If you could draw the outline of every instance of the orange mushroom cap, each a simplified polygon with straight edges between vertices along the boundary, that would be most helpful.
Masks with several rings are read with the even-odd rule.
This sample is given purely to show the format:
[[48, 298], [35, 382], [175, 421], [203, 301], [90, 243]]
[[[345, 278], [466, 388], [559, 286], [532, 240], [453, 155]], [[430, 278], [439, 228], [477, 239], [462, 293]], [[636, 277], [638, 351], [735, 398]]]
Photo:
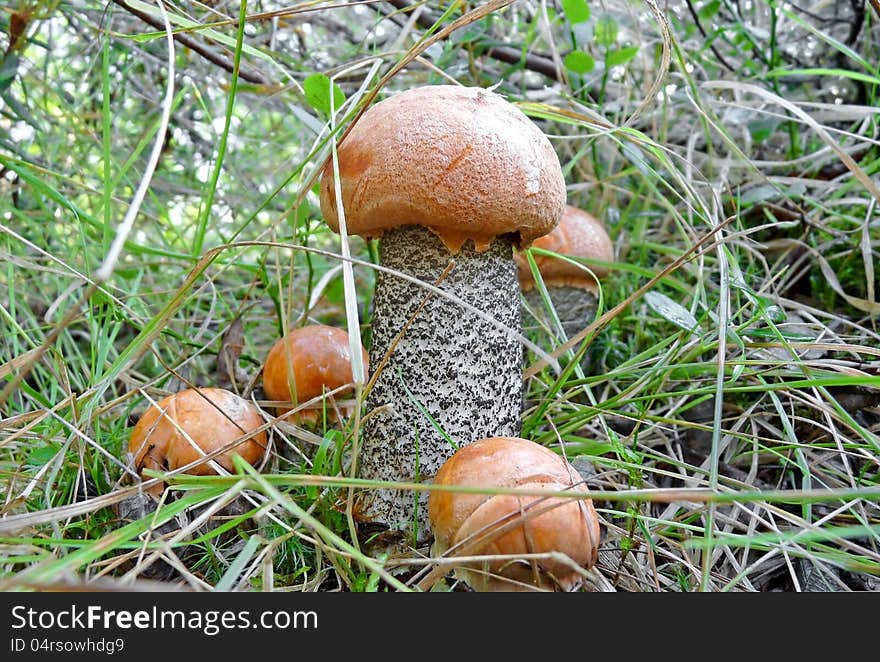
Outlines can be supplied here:
[[[463, 544], [466, 555], [516, 555], [555, 552], [564, 554], [581, 567], [589, 568], [596, 562], [600, 535], [598, 518], [591, 500], [575, 498], [480, 494], [437, 490], [430, 493], [428, 503], [429, 516], [435, 539], [434, 553], [441, 554], [451, 547]], [[487, 488], [520, 488], [561, 493], [582, 481], [576, 471], [566, 460], [539, 444], [515, 437], [494, 437], [480, 440], [459, 449], [441, 468], [434, 480], [435, 485]], [[533, 587], [571, 589], [581, 576], [568, 564], [548, 556], [531, 561], [494, 559], [484, 564], [467, 564], [456, 572], [476, 590], [517, 590], [519, 582]]]
[[[287, 335], [277, 341], [269, 351], [263, 367], [263, 386], [266, 397], [271, 400], [300, 403], [322, 396], [325, 392], [353, 383], [349, 336], [346, 330], [326, 325], [310, 325], [291, 330]], [[317, 420], [318, 412], [314, 410], [305, 410], [298, 413], [297, 420]], [[367, 351], [361, 346], [365, 374], [369, 366]]]
[[[614, 261], [613, 245], [607, 232], [601, 222], [589, 213], [571, 205], [566, 205], [560, 223], [549, 233], [535, 240], [532, 246], [568, 256], [588, 258], [608, 262]], [[534, 259], [544, 282], [549, 287], [566, 285], [583, 288], [598, 294], [597, 283], [583, 268], [558, 258], [535, 254]], [[527, 259], [521, 253], [516, 253], [514, 257], [517, 263], [521, 287], [524, 291], [530, 289], [535, 285]], [[601, 278], [609, 273], [607, 267], [597, 265], [590, 268], [597, 277]]]
[[[497, 235], [515, 235], [518, 245], [526, 246], [535, 238], [545, 234], [559, 221], [565, 201], [565, 184], [559, 160], [547, 136], [521, 111], [498, 94], [481, 88], [447, 85], [417, 87], [390, 97], [367, 109], [338, 146], [338, 160], [341, 194], [348, 233], [369, 236], [381, 236], [384, 230], [406, 225], [424, 225], [440, 237], [451, 252], [457, 252], [467, 239], [473, 239], [478, 250], [485, 250]], [[321, 177], [320, 204], [327, 223], [335, 232], [340, 230], [332, 160], [328, 162]]]
[[[168, 396], [151, 406], [134, 427], [128, 446], [129, 453], [133, 456], [135, 468], [140, 471], [146, 468], [161, 471], [178, 469], [196, 461], [238, 439], [242, 442], [212, 459], [229, 471], [234, 471], [232, 457], [238, 455], [252, 465], [260, 464], [268, 449], [268, 439], [265, 430], [250, 434], [264, 423], [259, 410], [250, 402], [227, 390], [218, 388], [190, 388]], [[206, 460], [191, 467], [185, 473], [197, 475], [205, 475], [217, 473]], [[156, 485], [151, 491], [157, 495], [161, 493], [162, 485]]]

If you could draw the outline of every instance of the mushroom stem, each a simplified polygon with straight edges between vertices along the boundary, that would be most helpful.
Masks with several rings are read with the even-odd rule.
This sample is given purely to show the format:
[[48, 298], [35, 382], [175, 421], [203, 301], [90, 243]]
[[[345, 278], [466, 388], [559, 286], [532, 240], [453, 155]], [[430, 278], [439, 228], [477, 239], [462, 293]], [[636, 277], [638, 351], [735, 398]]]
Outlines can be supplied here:
[[[358, 460], [360, 477], [372, 480], [411, 482], [429, 481], [456, 449], [488, 436], [518, 436], [523, 394], [520, 342], [514, 334], [501, 332], [495, 325], [448, 299], [384, 271], [377, 276], [373, 305], [370, 363], [378, 371], [367, 398], [361, 451]], [[454, 255], [432, 231], [419, 226], [405, 226], [385, 231], [380, 247], [380, 263], [453, 294], [514, 331], [520, 329], [519, 287], [510, 239], [497, 237], [485, 251], [477, 251], [470, 240]], [[426, 494], [394, 489], [372, 489], [362, 492], [358, 510], [363, 518], [403, 533], [416, 545], [430, 539]]]
[[[582, 330], [594, 320], [597, 308], [597, 298], [592, 292], [582, 287], [566, 285], [547, 287], [548, 295], [567, 338], [571, 338]], [[523, 293], [524, 297], [532, 315], [555, 331], [549, 313], [538, 289], [533, 288]], [[524, 320], [524, 331], [530, 330]]]

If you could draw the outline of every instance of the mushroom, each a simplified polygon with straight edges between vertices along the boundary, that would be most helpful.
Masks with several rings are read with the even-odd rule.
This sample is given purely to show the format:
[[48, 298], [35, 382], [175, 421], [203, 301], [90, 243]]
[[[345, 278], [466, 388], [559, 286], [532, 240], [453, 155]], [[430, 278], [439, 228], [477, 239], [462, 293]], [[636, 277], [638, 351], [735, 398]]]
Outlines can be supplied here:
[[[259, 410], [250, 402], [227, 390], [216, 388], [190, 388], [168, 396], [151, 406], [136, 424], [129, 441], [128, 449], [133, 458], [135, 470], [151, 469], [159, 471], [172, 471], [198, 461], [206, 455], [227, 446], [237, 440], [241, 441], [212, 459], [228, 471], [234, 470], [232, 457], [237, 455], [253, 465], [259, 464], [265, 456], [268, 448], [267, 433], [262, 430], [256, 431], [264, 423]], [[216, 474], [216, 470], [206, 461], [195, 464], [187, 469], [186, 473], [197, 475]], [[149, 490], [156, 496], [161, 495], [162, 485], [158, 483]]]
[[[345, 330], [332, 326], [316, 324], [296, 328], [276, 341], [266, 357], [263, 369], [263, 390], [268, 399], [292, 403], [294, 406], [322, 396], [326, 393], [353, 383], [349, 335]], [[313, 408], [300, 410], [291, 416], [292, 421], [314, 425], [322, 418], [320, 409]], [[366, 350], [361, 348], [366, 371], [369, 362]], [[346, 415], [350, 414], [351, 407], [343, 407], [341, 413]], [[277, 407], [281, 413], [290, 411], [290, 407]], [[335, 413], [331, 412], [331, 416], [336, 419]]]
[[[358, 458], [360, 478], [382, 481], [420, 482], [431, 478], [457, 447], [492, 434], [518, 435], [523, 391], [521, 366], [519, 289], [512, 247], [524, 247], [556, 226], [565, 204], [565, 184], [558, 158], [548, 138], [517, 108], [496, 93], [482, 89], [437, 84], [403, 91], [367, 109], [338, 146], [338, 183], [330, 160], [323, 171], [319, 201], [329, 227], [338, 232], [344, 218], [347, 233], [380, 238], [380, 263], [374, 292], [370, 360], [376, 373], [367, 394], [362, 444]], [[357, 508], [362, 518], [393, 532], [413, 532], [413, 544], [429, 540], [425, 495], [401, 489], [373, 489], [361, 491]], [[435, 286], [454, 299], [427, 289], [413, 279]]]
[[[466, 491], [432, 490], [427, 504], [434, 537], [432, 555], [487, 555], [487, 561], [459, 564], [454, 573], [477, 591], [508, 591], [541, 589], [572, 590], [583, 578], [577, 567], [590, 568], [597, 560], [600, 535], [598, 518], [591, 500], [581, 498], [480, 494]], [[480, 440], [460, 449], [443, 466], [435, 478], [434, 485], [479, 488], [514, 488], [561, 493], [582, 482], [578, 473], [565, 459], [543, 446], [521, 438], [495, 437]], [[559, 555], [565, 555], [573, 563], [566, 563]]]
[[[598, 295], [598, 282], [585, 268], [556, 257], [535, 254], [534, 259], [566, 337], [571, 337], [588, 325], [595, 315]], [[566, 205], [561, 221], [550, 233], [535, 240], [532, 246], [573, 258], [586, 258], [610, 263], [614, 258], [613, 246], [607, 232], [599, 220], [585, 211], [571, 205]], [[539, 320], [549, 322], [545, 304], [535, 283], [528, 260], [519, 252], [515, 257], [518, 267], [521, 288], [528, 307]], [[601, 265], [589, 267], [596, 278], [601, 278], [608, 274], [608, 268]]]

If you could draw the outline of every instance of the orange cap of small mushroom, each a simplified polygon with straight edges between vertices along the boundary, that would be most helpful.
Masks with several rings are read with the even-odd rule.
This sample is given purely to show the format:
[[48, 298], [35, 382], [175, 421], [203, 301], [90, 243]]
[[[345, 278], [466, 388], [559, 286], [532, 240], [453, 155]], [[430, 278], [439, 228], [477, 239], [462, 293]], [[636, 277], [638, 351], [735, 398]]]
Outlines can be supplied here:
[[[601, 222], [589, 213], [571, 205], [566, 205], [560, 223], [548, 234], [535, 240], [533, 246], [567, 256], [588, 258], [608, 262], [614, 261], [613, 243]], [[583, 268], [561, 259], [548, 256], [533, 254], [538, 269], [546, 286], [570, 286], [584, 288], [598, 295], [598, 287], [596, 282]], [[535, 286], [527, 259], [517, 252], [514, 257], [517, 263], [521, 287], [525, 292]], [[597, 265], [589, 267], [597, 277], [601, 278], [609, 273], [607, 267]]]
[[[517, 246], [526, 246], [558, 224], [565, 202], [565, 184], [559, 160], [549, 140], [527, 116], [497, 93], [479, 88], [440, 85], [415, 88], [395, 95], [368, 108], [337, 147], [341, 196], [348, 233], [371, 237], [380, 236], [385, 230], [404, 225], [423, 225], [438, 235], [453, 253], [468, 239], [474, 240], [477, 250], [485, 250], [497, 235], [515, 234]], [[329, 226], [336, 232], [340, 231], [332, 159], [323, 170], [320, 192], [321, 209]]]
[[[248, 401], [229, 391], [217, 388], [190, 388], [171, 395], [152, 405], [136, 424], [129, 441], [128, 449], [134, 460], [134, 465], [138, 472], [146, 468], [161, 471], [175, 470], [194, 462], [238, 439], [243, 439], [240, 443], [212, 459], [229, 471], [234, 471], [232, 456], [238, 455], [252, 465], [260, 464], [268, 449], [267, 433], [263, 430], [249, 435], [264, 423], [257, 408]], [[216, 473], [207, 460], [186, 469], [187, 474], [204, 475]], [[160, 483], [150, 489], [157, 496], [164, 489]]]
[[[428, 502], [429, 516], [435, 540], [434, 553], [439, 554], [456, 545], [468, 545], [470, 536], [474, 545], [463, 548], [466, 555], [516, 555], [555, 552], [563, 553], [579, 566], [589, 568], [597, 561], [600, 533], [598, 519], [591, 500], [574, 498], [480, 494], [446, 491], [431, 491]], [[562, 492], [583, 481], [567, 461], [541, 445], [523, 439], [508, 437], [494, 437], [480, 440], [459, 449], [441, 468], [434, 480], [435, 485], [532, 489], [538, 491]], [[469, 564], [456, 571], [476, 590], [517, 590], [521, 583], [533, 587], [570, 589], [581, 577], [570, 565], [548, 556], [531, 562], [511, 560], [491, 560], [481, 573], [479, 565]], [[501, 533], [492, 534], [492, 529], [502, 529]]]
[[[263, 367], [263, 388], [267, 399], [298, 404], [322, 396], [325, 392], [353, 383], [349, 336], [346, 330], [326, 325], [310, 325], [291, 330], [287, 335], [277, 341], [269, 351]], [[300, 422], [316, 422], [321, 414], [317, 409], [304, 409], [293, 418]], [[365, 373], [369, 366], [367, 351], [361, 347]], [[282, 412], [290, 409], [281, 407]]]

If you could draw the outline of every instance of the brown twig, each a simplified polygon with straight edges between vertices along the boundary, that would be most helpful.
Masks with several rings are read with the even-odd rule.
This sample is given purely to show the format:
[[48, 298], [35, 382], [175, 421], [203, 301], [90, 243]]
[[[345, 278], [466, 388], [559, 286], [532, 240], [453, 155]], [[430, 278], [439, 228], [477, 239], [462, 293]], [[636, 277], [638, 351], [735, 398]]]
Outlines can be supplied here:
[[[526, 68], [558, 81], [562, 80], [561, 75], [555, 63], [549, 58], [538, 55], [525, 53], [521, 50], [510, 46], [491, 46], [486, 50], [486, 54], [496, 60], [510, 64], [522, 63]], [[438, 20], [435, 16], [423, 11], [416, 19], [416, 24], [425, 29], [429, 29], [435, 26]], [[416, 8], [405, 0], [384, 0], [389, 4], [402, 12], [412, 11]]]
[[[232, 74], [234, 67], [233, 61], [214, 51], [185, 34], [174, 33], [174, 39], [182, 45], [190, 49], [212, 63]], [[113, 0], [114, 3], [151, 26], [155, 28], [164, 30], [164, 24], [153, 16], [132, 7], [123, 0]], [[242, 67], [239, 71], [239, 77], [248, 82], [261, 85], [266, 85], [269, 81], [259, 73]]]
[[506, 46], [493, 46], [486, 51], [487, 55], [499, 61], [512, 64], [522, 63], [526, 69], [540, 73], [554, 80], [563, 81], [559, 69], [551, 59], [537, 55], [525, 53], [518, 49]]
[[[700, 20], [698, 13], [693, 5], [692, 0], [686, 0], [687, 6], [696, 26], [700, 32], [704, 39], [708, 40], [708, 36]], [[730, 72], [736, 72], [736, 70], [733, 66], [729, 64], [717, 49], [714, 43], [710, 42], [709, 47], [720, 63]]]

